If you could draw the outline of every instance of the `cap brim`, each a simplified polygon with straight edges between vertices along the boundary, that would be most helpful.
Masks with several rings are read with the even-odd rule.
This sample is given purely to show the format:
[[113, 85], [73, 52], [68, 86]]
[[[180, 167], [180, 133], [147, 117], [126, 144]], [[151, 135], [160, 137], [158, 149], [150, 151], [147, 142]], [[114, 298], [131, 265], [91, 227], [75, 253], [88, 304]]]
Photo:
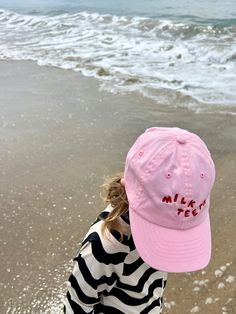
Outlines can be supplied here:
[[136, 248], [141, 258], [152, 268], [167, 272], [187, 272], [196, 271], [205, 268], [209, 263], [211, 256], [211, 233], [209, 216], [209, 212], [203, 221], [199, 225], [189, 229], [183, 230], [179, 230], [167, 228], [149, 222], [140, 217], [132, 208], [129, 212], [131, 229], [132, 234]]

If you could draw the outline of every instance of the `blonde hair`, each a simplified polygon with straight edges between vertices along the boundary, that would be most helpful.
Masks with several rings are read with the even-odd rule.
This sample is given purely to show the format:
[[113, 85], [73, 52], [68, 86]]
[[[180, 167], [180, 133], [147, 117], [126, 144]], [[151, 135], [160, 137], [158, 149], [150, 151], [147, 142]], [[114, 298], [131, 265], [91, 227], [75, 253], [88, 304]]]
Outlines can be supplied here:
[[123, 173], [118, 173], [113, 177], [107, 178], [102, 187], [101, 197], [106, 203], [110, 203], [113, 209], [106, 218], [100, 218], [103, 219], [102, 232], [104, 235], [107, 229], [110, 231], [114, 230], [120, 234], [120, 241], [122, 241], [125, 231], [119, 221], [119, 217], [127, 212], [129, 206], [127, 197], [124, 185], [120, 182], [123, 177]]

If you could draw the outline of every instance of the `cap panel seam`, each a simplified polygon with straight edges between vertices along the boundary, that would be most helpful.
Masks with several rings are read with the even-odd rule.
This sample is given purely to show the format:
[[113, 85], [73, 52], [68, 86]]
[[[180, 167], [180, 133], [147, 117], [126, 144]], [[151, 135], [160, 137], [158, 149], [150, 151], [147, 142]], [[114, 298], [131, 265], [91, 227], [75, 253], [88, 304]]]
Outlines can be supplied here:
[[158, 155], [159, 163], [154, 165], [154, 161], [157, 160], [157, 156], [156, 156], [150, 161], [145, 170], [143, 175], [142, 175], [137, 187], [137, 191], [138, 191], [136, 195], [133, 199], [131, 204], [133, 205], [131, 206], [135, 206], [135, 202], [140, 199], [143, 193], [144, 179], [151, 175], [151, 169], [155, 166], [156, 168], [158, 164], [158, 167], [163, 161], [164, 157], [167, 157], [163, 155], [165, 150], [165, 155], [166, 155], [173, 150], [172, 149], [176, 146], [175, 142], [169, 145], [169, 149], [167, 151], [165, 146]]
[[[193, 190], [191, 180], [191, 171], [189, 159], [187, 152], [186, 145], [181, 145], [179, 146], [181, 157], [181, 164], [183, 168], [183, 180], [185, 195], [185, 197], [191, 199], [193, 194]], [[183, 219], [180, 223], [180, 228], [182, 229], [185, 224], [185, 222]]]
[[206, 150], [204, 150], [201, 148], [200, 148], [196, 145], [194, 144], [196, 143], [192, 143], [191, 145], [191, 149], [197, 154], [202, 157], [201, 155], [203, 155], [203, 157], [207, 159], [207, 161], [211, 164], [213, 168], [215, 167], [211, 157], [211, 155], [208, 149], [206, 147]]

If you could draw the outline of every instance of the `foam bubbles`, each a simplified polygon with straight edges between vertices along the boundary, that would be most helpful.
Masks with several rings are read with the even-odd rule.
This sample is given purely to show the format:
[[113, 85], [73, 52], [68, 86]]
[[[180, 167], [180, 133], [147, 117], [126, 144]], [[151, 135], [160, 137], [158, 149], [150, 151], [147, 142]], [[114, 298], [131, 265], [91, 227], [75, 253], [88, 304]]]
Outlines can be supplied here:
[[190, 312], [193, 313], [198, 313], [200, 310], [199, 305], [198, 307], [197, 305], [193, 307]]
[[[236, 31], [231, 27], [216, 27], [178, 23], [166, 20], [160, 20], [156, 18], [119, 16], [114, 15], [83, 12], [71, 14], [67, 13], [53, 16], [39, 16], [23, 15], [1, 9], [0, 20], [0, 59], [32, 60], [37, 61], [39, 65], [48, 65], [81, 72], [85, 75], [96, 77], [104, 83], [104, 87], [113, 92], [139, 91], [145, 95], [165, 104], [185, 105], [193, 109], [199, 108], [199, 102], [210, 105], [211, 109], [225, 111], [214, 105], [235, 105], [236, 88], [235, 84], [236, 36]], [[230, 112], [234, 112], [231, 107]]]
[[222, 282], [221, 281], [218, 285], [218, 289], [221, 289], [225, 287], [225, 284]]
[[209, 304], [213, 303], [213, 301], [212, 297], [208, 297], [205, 301], [205, 304]]
[[227, 277], [229, 278], [226, 279], [226, 282], [231, 283], [233, 283], [235, 278], [235, 277], [231, 275]]

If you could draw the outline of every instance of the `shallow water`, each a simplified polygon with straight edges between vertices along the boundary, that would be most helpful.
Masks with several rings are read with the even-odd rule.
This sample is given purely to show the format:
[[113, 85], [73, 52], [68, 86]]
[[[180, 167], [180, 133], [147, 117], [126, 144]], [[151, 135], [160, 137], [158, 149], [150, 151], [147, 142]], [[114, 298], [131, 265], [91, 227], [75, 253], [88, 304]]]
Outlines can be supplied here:
[[205, 23], [221, 21], [223, 23], [231, 23], [236, 17], [236, 6], [234, 0], [210, 0], [206, 1], [202, 0], [197, 1], [191, 0], [188, 1], [182, 0], [177, 1], [173, 0], [138, 0], [134, 2], [133, 0], [121, 0], [117, 1], [113, 0], [49, 0], [33, 0], [35, 1], [27, 0], [11, 0], [10, 2], [6, 0], [0, 0], [0, 7], [17, 11], [23, 13], [35, 12], [33, 13], [55, 14], [62, 11], [67, 12], [74, 13], [83, 11], [96, 12], [103, 14], [138, 16], [142, 16], [162, 18], [167, 18], [172, 20], [187, 21], [192, 21]]
[[178, 106], [184, 106], [197, 110], [234, 112], [236, 105], [236, 85], [235, 81], [236, 65], [236, 1], [228, 0], [227, 2], [217, 1], [199, 2], [147, 1], [139, 1], [133, 5], [133, 1], [110, 2], [104, 1], [77, 2], [62, 1], [40, 2], [39, 6], [30, 2], [13, 2], [10, 7], [5, 1], [0, 1], [0, 23], [0, 59], [33, 60], [37, 61], [39, 65], [55, 66], [81, 72], [85, 75], [96, 77], [101, 81], [103, 88], [115, 93], [120, 92], [138, 91], [147, 96], [153, 98], [159, 103]]

